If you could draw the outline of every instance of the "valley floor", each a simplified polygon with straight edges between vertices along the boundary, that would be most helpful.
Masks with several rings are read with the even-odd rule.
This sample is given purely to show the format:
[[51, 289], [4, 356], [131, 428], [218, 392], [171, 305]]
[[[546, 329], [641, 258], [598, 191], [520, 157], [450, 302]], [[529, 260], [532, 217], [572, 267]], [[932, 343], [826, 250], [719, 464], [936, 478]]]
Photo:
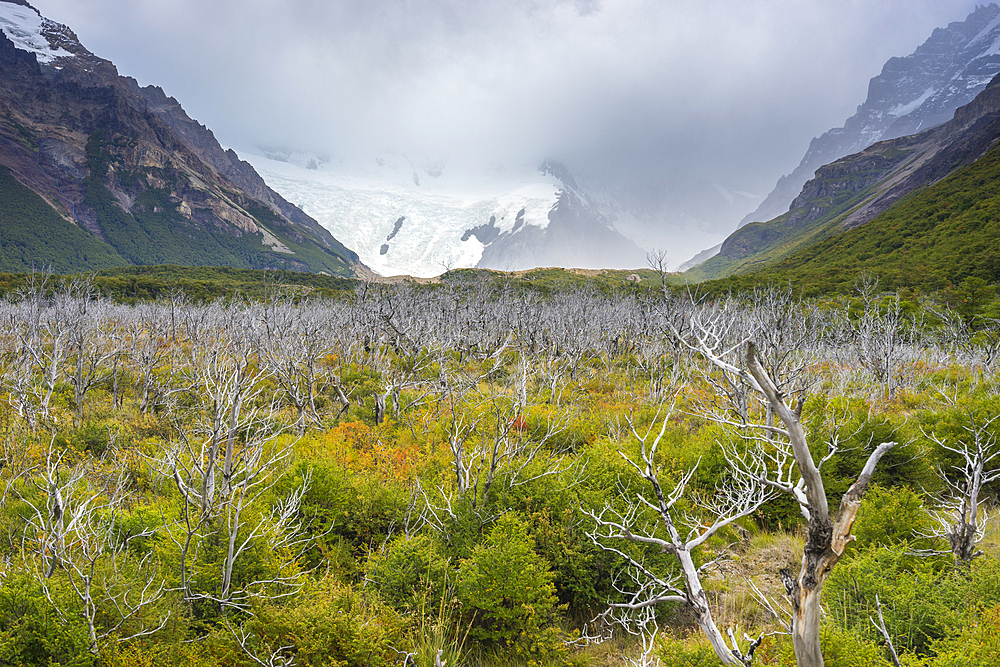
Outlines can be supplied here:
[[[0, 663], [31, 665], [615, 665], [721, 665], [700, 623], [707, 608], [729, 651], [760, 665], [796, 665], [787, 629], [795, 612], [785, 592], [811, 542], [788, 419], [802, 425], [834, 515], [881, 443], [897, 443], [881, 455], [849, 532], [856, 538], [835, 559], [822, 585], [820, 639], [827, 666], [890, 665], [893, 649], [906, 666], [993, 665], [1000, 646], [1000, 526], [993, 514], [1000, 473], [999, 299], [993, 288], [906, 300], [864, 283], [853, 296], [803, 301], [774, 288], [699, 303], [661, 286], [603, 292], [585, 285], [546, 288], [458, 273], [435, 285], [367, 284], [328, 299], [273, 281], [255, 298], [195, 302], [177, 290], [132, 305], [102, 297], [92, 280], [32, 277], [0, 303]], [[778, 415], [755, 379], [758, 365], [794, 415]], [[677, 552], [689, 551], [703, 597], [691, 596], [692, 580]], [[974, 555], [952, 552], [964, 525]]]

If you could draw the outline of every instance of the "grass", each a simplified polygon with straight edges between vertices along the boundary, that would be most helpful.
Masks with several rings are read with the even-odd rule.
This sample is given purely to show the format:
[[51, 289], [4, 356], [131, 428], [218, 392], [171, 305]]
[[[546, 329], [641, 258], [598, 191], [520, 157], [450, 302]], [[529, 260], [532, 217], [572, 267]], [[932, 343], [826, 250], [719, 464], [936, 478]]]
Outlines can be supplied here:
[[986, 511], [989, 517], [986, 525], [984, 537], [980, 543], [980, 548], [991, 557], [996, 558], [1000, 558], [1000, 507], [987, 507]]
[[785, 567], [797, 572], [804, 543], [803, 536], [781, 530], [775, 532], [760, 532], [745, 540], [731, 560], [722, 561], [712, 573], [706, 584], [711, 600], [717, 624], [722, 628], [739, 627], [748, 630], [770, 628], [775, 625], [775, 618], [757, 601], [757, 590], [774, 603], [781, 606], [785, 599], [785, 589], [778, 572]]
[[[468, 664], [466, 652], [466, 643], [472, 624], [463, 624], [452, 611], [456, 601], [446, 591], [438, 601], [428, 600], [425, 595], [419, 610], [420, 623], [414, 634], [415, 644], [411, 652], [415, 663], [418, 667], [433, 666], [439, 658], [441, 663], [450, 667], [462, 667]], [[432, 616], [428, 611], [435, 611]]]

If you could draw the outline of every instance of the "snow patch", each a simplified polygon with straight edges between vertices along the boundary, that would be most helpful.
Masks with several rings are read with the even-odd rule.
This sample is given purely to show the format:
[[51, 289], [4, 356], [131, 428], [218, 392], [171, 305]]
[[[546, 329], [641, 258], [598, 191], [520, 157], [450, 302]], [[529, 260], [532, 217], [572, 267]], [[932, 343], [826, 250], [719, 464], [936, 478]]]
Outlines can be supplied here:
[[886, 114], [897, 117], [900, 117], [908, 115], [919, 107], [933, 95], [938, 91], [934, 88], [928, 88], [920, 97], [908, 103], [898, 105], [889, 110]]
[[996, 29], [1000, 24], [1000, 13], [993, 21], [992, 21], [981, 31], [967, 43], [967, 48], [984, 38]]
[[[988, 56], [996, 55], [1000, 54], [1000, 37], [998, 37], [989, 49], [979, 56], [980, 58]], [[1000, 20], [1000, 17], [997, 18]]]
[[35, 54], [39, 63], [44, 64], [50, 63], [57, 58], [74, 57], [73, 54], [61, 48], [52, 48], [42, 30], [62, 27], [44, 18], [37, 11], [32, 8], [0, 2], [0, 28], [14, 44], [18, 48]]

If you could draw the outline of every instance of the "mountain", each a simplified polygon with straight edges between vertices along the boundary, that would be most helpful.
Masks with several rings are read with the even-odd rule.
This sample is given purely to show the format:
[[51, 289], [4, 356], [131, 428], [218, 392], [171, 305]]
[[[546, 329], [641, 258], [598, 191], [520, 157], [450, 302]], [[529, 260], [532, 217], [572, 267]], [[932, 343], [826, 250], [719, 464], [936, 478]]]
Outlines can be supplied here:
[[269, 188], [257, 174], [232, 151], [224, 151], [210, 131], [187, 116], [179, 104], [156, 87], [141, 88], [135, 80], [120, 76], [112, 63], [89, 52], [68, 27], [47, 20], [25, 0], [0, 0], [0, 193], [0, 271], [21, 271], [46, 265], [57, 271], [78, 271], [128, 265], [168, 264], [307, 271], [353, 276], [358, 256], [342, 245], [328, 231]]
[[697, 266], [718, 254], [722, 247], [722, 243], [702, 251], [690, 259], [679, 265], [676, 270], [678, 272], [685, 272], [692, 268]]
[[478, 267], [508, 270], [520, 270], [548, 266], [583, 268], [638, 268], [646, 265], [646, 253], [632, 242], [617, 232], [602, 211], [583, 193], [564, 183], [557, 200], [546, 215], [547, 224], [540, 226], [513, 227], [510, 231], [500, 233], [493, 241], [485, 245]]
[[1000, 8], [996, 3], [977, 7], [963, 22], [953, 22], [945, 28], [935, 29], [927, 41], [908, 56], [889, 59], [879, 75], [870, 80], [867, 99], [843, 127], [832, 129], [812, 141], [803, 159], [793, 172], [781, 178], [774, 189], [754, 212], [743, 218], [738, 227], [754, 222], [768, 221], [786, 212], [806, 182], [812, 179], [817, 169], [848, 155], [856, 153], [881, 140], [897, 138], [931, 128], [949, 120], [956, 109], [972, 101], [1000, 70]]
[[[973, 101], [955, 111], [952, 120], [927, 131], [877, 143], [860, 152], [838, 160], [817, 170], [815, 178], [807, 182], [787, 213], [765, 223], [752, 223], [739, 229], [724, 242], [718, 254], [686, 273], [693, 281], [753, 272], [845, 231], [868, 224], [907, 199], [984, 158], [1000, 140], [1000, 78], [998, 74]], [[949, 211], [941, 210], [942, 219], [950, 215]], [[891, 242], [886, 248], [898, 247]]]
[[450, 268], [486, 268], [516, 270], [550, 266], [570, 266], [578, 268], [634, 268], [646, 265], [646, 252], [617, 231], [607, 208], [582, 188], [563, 165], [549, 161], [536, 168], [473, 167], [452, 165], [441, 159], [419, 159], [388, 152], [353, 163], [333, 163], [321, 156], [269, 149], [262, 154], [240, 152], [275, 190], [304, 208], [336, 236], [356, 250], [365, 264], [383, 275], [436, 276]]
[[[807, 294], [850, 293], [861, 274], [877, 276], [885, 289], [907, 288], [927, 292], [965, 284], [970, 286], [1000, 283], [1000, 147], [993, 145], [982, 158], [955, 171], [944, 179], [916, 193], [888, 209], [869, 222], [814, 244], [768, 267], [760, 273], [729, 278], [725, 287], [730, 288], [737, 282], [746, 286], [752, 283], [789, 284]], [[999, 131], [1000, 118], [994, 117], [995, 130]]]

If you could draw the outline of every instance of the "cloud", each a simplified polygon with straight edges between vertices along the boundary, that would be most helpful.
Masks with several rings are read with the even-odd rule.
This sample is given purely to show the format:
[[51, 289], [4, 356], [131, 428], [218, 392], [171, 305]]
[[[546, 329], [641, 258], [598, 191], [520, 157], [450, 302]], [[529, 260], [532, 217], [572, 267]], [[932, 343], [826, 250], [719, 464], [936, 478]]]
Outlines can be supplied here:
[[717, 199], [722, 191], [741, 194], [736, 203], [748, 208], [800, 159], [811, 138], [844, 121], [865, 98], [868, 81], [890, 56], [910, 54], [938, 26], [965, 18], [977, 3], [962, 0], [401, 0], [33, 0], [45, 16], [70, 25], [89, 49], [114, 61], [122, 73], [161, 86], [228, 144], [285, 146], [337, 155], [386, 149], [478, 157], [485, 161], [535, 161], [551, 155], [583, 173], [613, 172], [686, 191], [684, 183], [702, 183], [701, 192]]

